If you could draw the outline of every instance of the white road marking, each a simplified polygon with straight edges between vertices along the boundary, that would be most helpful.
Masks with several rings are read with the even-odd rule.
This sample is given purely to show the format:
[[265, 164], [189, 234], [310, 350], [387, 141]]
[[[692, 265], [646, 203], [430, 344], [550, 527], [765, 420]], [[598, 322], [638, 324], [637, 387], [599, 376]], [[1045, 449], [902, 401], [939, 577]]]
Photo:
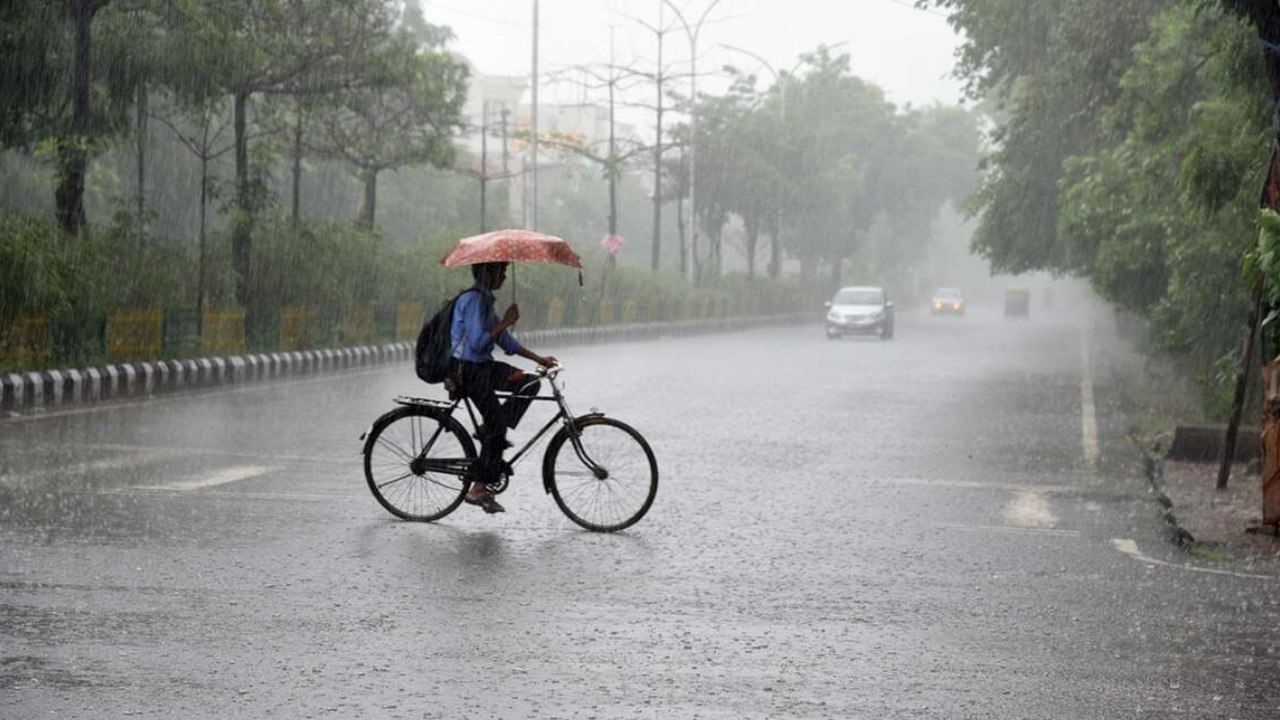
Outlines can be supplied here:
[[968, 532], [987, 532], [1022, 535], [1040, 535], [1069, 538], [1077, 538], [1082, 536], [1078, 531], [1049, 528], [989, 525], [938, 524], [934, 526], [943, 529]]
[[[857, 483], [875, 483], [891, 485], [911, 485], [969, 489], [991, 489], [1012, 492], [1028, 491], [1029, 486], [1025, 484], [984, 481], [922, 478], [918, 477], [865, 477], [852, 479]], [[1086, 492], [1086, 488], [1067, 485], [1037, 485], [1031, 488], [1032, 492], [1054, 494], [1068, 494]]]
[[[259, 453], [211, 448], [184, 446], [157, 446], [114, 443], [76, 443], [77, 447], [82, 449], [127, 452], [142, 454], [156, 453], [166, 458], [195, 455], [202, 456], [239, 458], [264, 461], [281, 460], [295, 462], [310, 462], [322, 464], [340, 464], [359, 457], [363, 442], [352, 442], [353, 451], [347, 455], [291, 455], [276, 453]], [[21, 444], [0, 442], [0, 450], [6, 447], [29, 447], [26, 443]], [[56, 469], [34, 471], [32, 474], [57, 474], [63, 471]], [[109, 467], [126, 467], [126, 463]]]
[[1057, 524], [1057, 518], [1050, 512], [1048, 503], [1043, 493], [1030, 491], [1019, 491], [1004, 509], [1003, 514], [1006, 520], [1015, 526], [1027, 528], [1050, 528]]
[[210, 474], [202, 475], [175, 482], [158, 485], [134, 486], [133, 490], [186, 491], [192, 491], [231, 483], [260, 476], [272, 471], [274, 467], [264, 466], [236, 466], [219, 470]]
[[183, 455], [178, 450], [167, 448], [143, 448], [115, 457], [63, 466], [48, 467], [15, 474], [0, 475], [0, 486], [16, 486], [24, 482], [61, 476], [80, 475], [102, 471], [126, 468], [174, 459]]
[[1082, 429], [1082, 443], [1084, 456], [1087, 468], [1091, 471], [1096, 470], [1100, 455], [1098, 442], [1096, 412], [1094, 396], [1093, 380], [1090, 345], [1089, 340], [1089, 331], [1087, 328], [1081, 335], [1082, 375], [1080, 386], [1081, 395]]
[[1234, 577], [1271, 580], [1274, 576], [1237, 572], [1233, 571], [1176, 564], [1153, 558], [1142, 553], [1134, 540], [1126, 538], [1111, 539], [1113, 547], [1118, 551], [1134, 559], [1149, 565], [1155, 565], [1208, 574], [1232, 576]]

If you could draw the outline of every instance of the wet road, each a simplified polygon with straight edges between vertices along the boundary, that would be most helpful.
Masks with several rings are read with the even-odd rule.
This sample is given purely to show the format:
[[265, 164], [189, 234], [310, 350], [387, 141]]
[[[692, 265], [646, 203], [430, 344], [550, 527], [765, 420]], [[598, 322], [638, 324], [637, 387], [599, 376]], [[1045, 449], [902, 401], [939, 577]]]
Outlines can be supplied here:
[[1145, 718], [1276, 718], [1280, 710], [1280, 580], [1202, 571], [1170, 543], [1111, 398], [1106, 327], [1058, 316], [1006, 323], [979, 308], [962, 321], [904, 314], [895, 341], [824, 340], [817, 325], [634, 344], [554, 349], [567, 367], [567, 392], [578, 411], [597, 406], [641, 429], [655, 448], [664, 475], [650, 515], [625, 534], [602, 536], [576, 530], [541, 491], [534, 462], [522, 465], [503, 501], [509, 512], [492, 517], [465, 506], [436, 526], [398, 522], [376, 504], [363, 483], [356, 437], [396, 394], [418, 390], [407, 367], [0, 423], [0, 717], [140, 717]]

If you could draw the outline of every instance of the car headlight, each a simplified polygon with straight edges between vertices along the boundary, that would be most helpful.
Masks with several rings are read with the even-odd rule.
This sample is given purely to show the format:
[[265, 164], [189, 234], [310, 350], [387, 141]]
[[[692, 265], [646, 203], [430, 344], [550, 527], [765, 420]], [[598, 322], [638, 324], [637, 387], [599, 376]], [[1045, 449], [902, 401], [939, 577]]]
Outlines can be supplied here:
[[836, 322], [840, 322], [843, 318], [836, 312], [833, 311], [828, 314], [827, 319]]

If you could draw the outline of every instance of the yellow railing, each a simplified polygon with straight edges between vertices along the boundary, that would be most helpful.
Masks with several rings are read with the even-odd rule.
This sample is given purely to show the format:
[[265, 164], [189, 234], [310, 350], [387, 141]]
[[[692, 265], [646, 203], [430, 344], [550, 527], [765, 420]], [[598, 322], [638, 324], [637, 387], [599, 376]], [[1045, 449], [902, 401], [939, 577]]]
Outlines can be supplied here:
[[245, 346], [245, 334], [244, 311], [237, 309], [225, 309], [223, 310], [206, 310], [203, 315], [201, 338], [205, 351], [216, 355], [243, 353]]
[[50, 318], [48, 314], [22, 315], [9, 329], [8, 333], [0, 336], [0, 365], [8, 367], [24, 367], [44, 365], [52, 356], [52, 339]]
[[106, 346], [108, 359], [114, 362], [145, 358], [159, 357], [161, 351], [163, 338], [163, 314], [161, 310], [116, 311], [108, 317], [106, 328]]
[[402, 302], [397, 305], [395, 339], [399, 341], [415, 340], [420, 331], [424, 320], [424, 303]]

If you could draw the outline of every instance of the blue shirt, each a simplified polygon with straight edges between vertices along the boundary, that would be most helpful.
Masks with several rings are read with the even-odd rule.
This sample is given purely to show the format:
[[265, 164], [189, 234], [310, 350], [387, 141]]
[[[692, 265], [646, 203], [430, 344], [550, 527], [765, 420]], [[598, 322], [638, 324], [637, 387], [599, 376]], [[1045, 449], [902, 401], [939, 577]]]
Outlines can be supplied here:
[[[491, 362], [494, 345], [492, 330], [500, 321], [494, 309], [495, 297], [491, 291], [476, 286], [462, 294], [455, 303], [451, 327], [452, 357], [469, 362]], [[508, 355], [515, 354], [523, 348], [509, 331], [503, 331], [499, 336], [496, 343]]]

